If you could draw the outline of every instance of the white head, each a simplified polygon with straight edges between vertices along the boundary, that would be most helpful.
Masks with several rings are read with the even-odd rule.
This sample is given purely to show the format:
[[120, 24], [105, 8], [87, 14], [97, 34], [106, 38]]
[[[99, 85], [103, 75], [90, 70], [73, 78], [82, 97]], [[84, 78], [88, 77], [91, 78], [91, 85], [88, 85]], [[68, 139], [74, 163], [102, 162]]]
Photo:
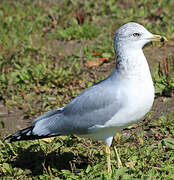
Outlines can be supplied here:
[[129, 22], [119, 28], [115, 35], [115, 41], [114, 39], [115, 47], [115, 51], [118, 52], [116, 51], [120, 48], [118, 47], [131, 48], [142, 49], [144, 45], [150, 42], [151, 41], [167, 41], [167, 39], [165, 37], [157, 35], [155, 35], [151, 33], [141, 25], [137, 23], [131, 22]]

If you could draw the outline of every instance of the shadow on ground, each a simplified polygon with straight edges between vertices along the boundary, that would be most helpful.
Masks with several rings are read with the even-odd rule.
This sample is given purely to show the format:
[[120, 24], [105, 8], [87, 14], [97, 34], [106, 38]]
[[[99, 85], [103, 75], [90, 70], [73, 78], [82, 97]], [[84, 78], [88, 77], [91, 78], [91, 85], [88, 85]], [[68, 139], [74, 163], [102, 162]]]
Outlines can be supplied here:
[[34, 176], [43, 174], [43, 170], [49, 172], [50, 169], [56, 169], [57, 171], [66, 170], [71, 170], [76, 168], [79, 169], [86, 169], [89, 163], [88, 157], [87, 157], [81, 154], [76, 155], [72, 152], [60, 152], [60, 148], [56, 151], [47, 154], [41, 149], [36, 152], [34, 152], [35, 147], [36, 148], [38, 149], [38, 145], [31, 145], [30, 147], [24, 150], [25, 149], [19, 148], [18, 151], [18, 155], [15, 160], [6, 162], [10, 164], [11, 164], [13, 168], [22, 168], [20, 169], [25, 170], [27, 169], [31, 171], [30, 175]]

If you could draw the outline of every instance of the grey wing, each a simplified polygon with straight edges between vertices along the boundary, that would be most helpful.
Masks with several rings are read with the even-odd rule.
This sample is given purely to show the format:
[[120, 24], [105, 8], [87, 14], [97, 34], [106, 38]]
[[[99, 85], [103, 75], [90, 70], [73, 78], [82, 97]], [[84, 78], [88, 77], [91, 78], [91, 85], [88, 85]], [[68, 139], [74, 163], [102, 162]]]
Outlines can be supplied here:
[[53, 110], [39, 117], [33, 121], [33, 134], [41, 136], [49, 135], [50, 136], [57, 135], [80, 134], [84, 134], [88, 133], [88, 129], [96, 125], [103, 125], [113, 117], [117, 112], [120, 108], [120, 103], [118, 97], [118, 92], [116, 88], [113, 84], [113, 82], [107, 79], [90, 87], [74, 98], [68, 105], [63, 108], [57, 109], [58, 110]]
[[118, 93], [112, 83], [109, 83], [109, 81], [104, 81], [87, 89], [79, 95], [64, 108], [63, 111], [64, 118], [62, 124], [62, 130], [64, 129], [66, 132], [71, 131], [72, 133], [81, 134], [87, 133], [89, 128], [96, 125], [103, 125], [108, 121], [116, 114], [120, 107], [120, 104], [118, 98]]
[[55, 115], [56, 115], [62, 112], [63, 108], [62, 106], [62, 108], [51, 110], [42, 115], [41, 115], [37, 118], [35, 120], [34, 119], [32, 123], [33, 125], [37, 122], [43, 119], [46, 119], [54, 116]]

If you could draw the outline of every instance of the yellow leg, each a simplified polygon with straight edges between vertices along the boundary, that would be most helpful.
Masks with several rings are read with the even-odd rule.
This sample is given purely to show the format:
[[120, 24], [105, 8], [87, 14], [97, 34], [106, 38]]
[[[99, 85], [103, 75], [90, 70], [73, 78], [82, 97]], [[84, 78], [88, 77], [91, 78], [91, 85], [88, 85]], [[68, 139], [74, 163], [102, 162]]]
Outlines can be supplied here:
[[109, 146], [106, 145], [105, 148], [105, 150], [107, 158], [108, 174], [109, 173], [111, 172], [111, 167], [110, 154], [110, 150]]
[[[116, 146], [112, 147], [114, 148], [115, 158], [116, 156], [118, 164], [118, 168], [119, 168], [123, 167], [122, 163], [118, 154], [118, 152], [116, 148]], [[115, 136], [114, 137], [115, 142], [119, 141], [120, 137], [119, 133], [117, 132]]]
[[117, 156], [118, 168], [119, 168], [123, 167], [122, 163], [118, 154], [118, 152], [115, 146], [114, 147], [114, 151], [116, 158]]

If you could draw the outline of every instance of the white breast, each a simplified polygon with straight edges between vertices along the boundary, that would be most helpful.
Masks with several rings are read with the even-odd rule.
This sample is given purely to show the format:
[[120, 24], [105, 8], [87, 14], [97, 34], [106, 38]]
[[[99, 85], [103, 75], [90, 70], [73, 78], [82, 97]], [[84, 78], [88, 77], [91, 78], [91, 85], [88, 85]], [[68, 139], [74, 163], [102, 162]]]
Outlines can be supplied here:
[[114, 117], [105, 124], [107, 126], [115, 126], [116, 129], [120, 129], [120, 130], [127, 126], [136, 122], [142, 118], [151, 108], [154, 100], [154, 88], [151, 76], [144, 78], [144, 80], [139, 80], [139, 79], [131, 81], [130, 79], [123, 81], [122, 82], [119, 86], [119, 97], [118, 101], [122, 102], [121, 103], [121, 107], [120, 110], [116, 113]]

